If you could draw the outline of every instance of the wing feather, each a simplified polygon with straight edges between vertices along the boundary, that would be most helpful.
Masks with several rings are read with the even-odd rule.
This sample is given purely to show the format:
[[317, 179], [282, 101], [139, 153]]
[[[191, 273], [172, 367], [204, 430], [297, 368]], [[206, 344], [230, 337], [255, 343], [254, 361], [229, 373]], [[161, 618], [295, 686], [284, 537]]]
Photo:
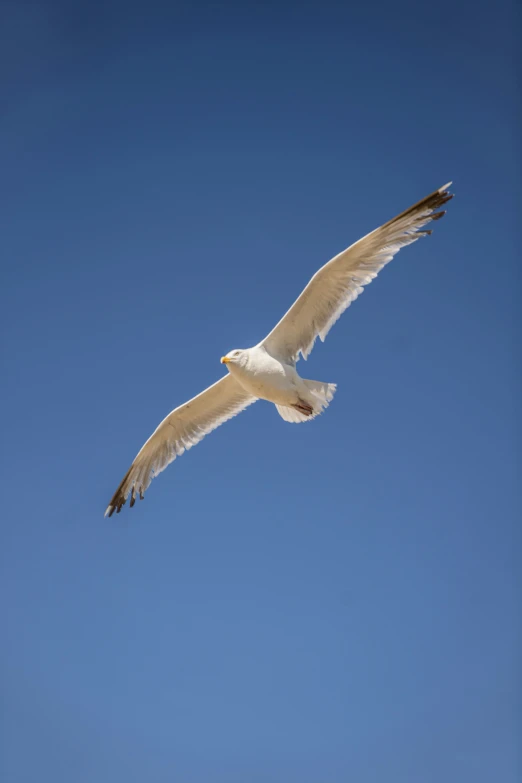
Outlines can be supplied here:
[[173, 460], [198, 443], [203, 437], [254, 402], [257, 398], [247, 393], [233, 377], [229, 374], [189, 401], [172, 411], [160, 424], [139, 452], [115, 493], [106, 510], [105, 515], [110, 517], [115, 511], [119, 513], [130, 494], [130, 507], [134, 505], [137, 495], [142, 499], [153, 478], [165, 469]]
[[447, 190], [452, 183], [448, 183], [355, 243], [325, 264], [312, 278], [297, 300], [261, 344], [273, 355], [286, 361], [297, 362], [301, 355], [306, 359], [310, 353], [318, 336], [323, 342], [331, 328], [341, 315], [400, 249], [416, 241], [423, 235], [431, 234], [431, 230], [422, 230], [425, 225], [442, 217], [446, 211], [435, 211], [454, 196]]

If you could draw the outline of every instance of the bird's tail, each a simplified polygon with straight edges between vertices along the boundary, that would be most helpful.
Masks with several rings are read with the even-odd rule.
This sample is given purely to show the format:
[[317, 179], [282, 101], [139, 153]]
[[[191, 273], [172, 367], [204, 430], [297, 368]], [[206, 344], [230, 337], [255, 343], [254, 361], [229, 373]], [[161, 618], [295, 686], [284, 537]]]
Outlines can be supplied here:
[[308, 380], [303, 380], [308, 389], [307, 400], [301, 400], [295, 405], [291, 407], [276, 405], [277, 411], [284, 420], [293, 423], [299, 423], [310, 420], [322, 413], [334, 396], [336, 389], [336, 384], [332, 384]]

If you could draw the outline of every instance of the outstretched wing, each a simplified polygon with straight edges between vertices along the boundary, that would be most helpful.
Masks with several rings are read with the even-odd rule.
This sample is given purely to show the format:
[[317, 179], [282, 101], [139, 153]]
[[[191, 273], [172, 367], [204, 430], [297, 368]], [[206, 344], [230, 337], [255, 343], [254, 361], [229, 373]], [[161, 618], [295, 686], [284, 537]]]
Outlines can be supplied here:
[[422, 230], [425, 225], [442, 217], [446, 211], [435, 211], [453, 197], [448, 191], [448, 183], [360, 240], [332, 259], [315, 274], [297, 300], [261, 344], [265, 346], [269, 353], [286, 361], [297, 362], [300, 353], [306, 360], [318, 336], [323, 341], [331, 328], [345, 310], [401, 248], [414, 242], [425, 234], [431, 234], [431, 230]]
[[243, 390], [232, 375], [228, 374], [194, 398], [172, 411], [161, 423], [139, 452], [115, 493], [106, 510], [105, 515], [110, 517], [116, 509], [118, 514], [130, 494], [130, 507], [134, 505], [137, 494], [142, 499], [153, 478], [165, 469], [174, 459], [199, 442], [206, 435], [229, 419], [235, 416], [257, 399]]

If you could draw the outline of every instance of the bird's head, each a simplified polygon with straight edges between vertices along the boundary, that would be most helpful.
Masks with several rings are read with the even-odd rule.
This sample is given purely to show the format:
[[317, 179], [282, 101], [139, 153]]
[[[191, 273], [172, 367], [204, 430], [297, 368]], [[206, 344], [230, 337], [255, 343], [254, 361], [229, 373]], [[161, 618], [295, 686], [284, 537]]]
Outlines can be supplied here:
[[247, 358], [247, 351], [242, 349], [235, 349], [228, 352], [225, 356], [221, 357], [221, 363], [226, 365], [241, 366], [246, 362]]

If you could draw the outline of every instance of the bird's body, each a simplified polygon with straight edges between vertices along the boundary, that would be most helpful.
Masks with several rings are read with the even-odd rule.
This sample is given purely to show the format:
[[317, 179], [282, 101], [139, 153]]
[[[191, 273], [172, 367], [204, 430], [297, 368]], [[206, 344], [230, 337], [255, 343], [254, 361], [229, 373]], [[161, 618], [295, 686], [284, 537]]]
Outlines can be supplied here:
[[129, 496], [131, 508], [137, 496], [142, 498], [152, 479], [177, 457], [197, 443], [208, 433], [259, 399], [271, 402], [285, 421], [297, 423], [313, 419], [327, 407], [336, 390], [335, 384], [302, 379], [295, 368], [300, 357], [307, 358], [318, 336], [323, 342], [329, 330], [344, 311], [402, 247], [414, 242], [431, 231], [423, 226], [442, 217], [446, 212], [436, 210], [452, 198], [448, 191], [449, 183], [364, 237], [324, 265], [313, 277], [290, 309], [264, 340], [252, 348], [232, 350], [221, 359], [229, 373], [190, 401], [173, 410], [161, 423], [139, 452], [113, 497], [105, 513], [110, 517], [114, 511], [119, 512]]
[[246, 391], [256, 397], [273, 403], [279, 406], [291, 408], [297, 406], [310, 405], [313, 409], [316, 402], [305, 380], [300, 377], [294, 364], [285, 362], [270, 354], [262, 343], [252, 348], [242, 350], [238, 362], [228, 359], [224, 362], [232, 375], [242, 387]]
[[298, 399], [299, 378], [295, 366], [285, 363], [270, 355], [262, 344], [249, 349], [242, 350], [238, 361], [223, 358], [228, 370], [242, 387], [253, 396], [281, 405], [290, 405]]

